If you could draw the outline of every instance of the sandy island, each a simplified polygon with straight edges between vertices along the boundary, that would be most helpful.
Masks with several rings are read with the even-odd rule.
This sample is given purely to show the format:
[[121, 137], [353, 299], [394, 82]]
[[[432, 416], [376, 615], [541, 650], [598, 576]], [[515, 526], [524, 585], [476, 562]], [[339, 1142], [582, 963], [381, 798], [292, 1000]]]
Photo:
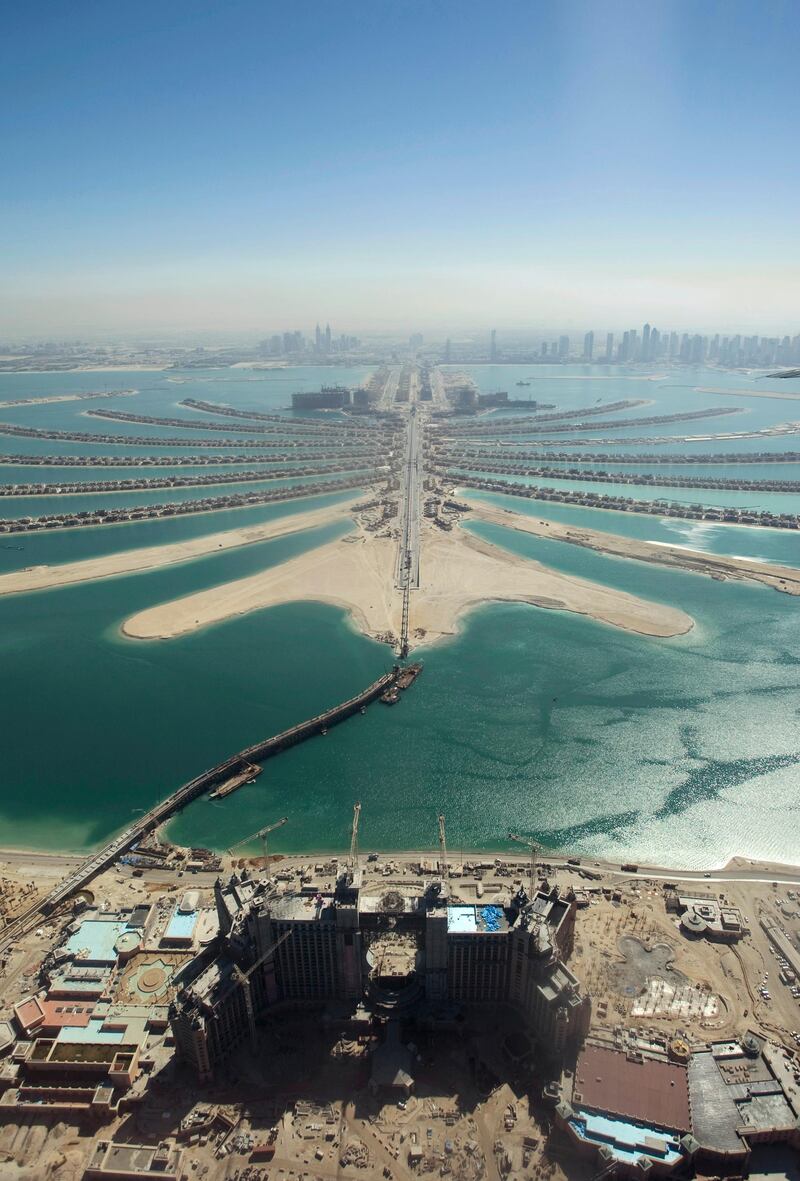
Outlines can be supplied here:
[[[683, 611], [553, 570], [488, 543], [459, 528], [447, 534], [428, 524], [424, 525], [420, 588], [411, 597], [411, 628], [416, 640], [430, 642], [456, 633], [460, 616], [472, 608], [491, 601], [519, 602], [586, 615], [622, 629], [649, 636], [668, 637], [688, 632], [694, 621]], [[285, 603], [311, 600], [333, 604], [348, 611], [361, 632], [390, 643], [401, 629], [401, 597], [394, 587], [396, 541], [359, 532], [249, 577], [207, 589], [139, 612], [125, 621], [121, 629], [127, 637], [143, 639], [174, 638], [235, 616]]]
[[488, 505], [469, 497], [473, 517], [508, 528], [578, 545], [608, 554], [682, 569], [710, 576], [718, 580], [731, 579], [755, 581], [791, 595], [800, 595], [800, 570], [756, 560], [718, 555], [657, 542], [643, 541], [588, 528], [565, 525], [555, 521], [532, 517]]
[[52, 566], [36, 566], [0, 575], [0, 595], [34, 591], [160, 568], [217, 552], [320, 527], [345, 517], [350, 506], [345, 503], [286, 516], [267, 522], [202, 536], [175, 543], [139, 548]]

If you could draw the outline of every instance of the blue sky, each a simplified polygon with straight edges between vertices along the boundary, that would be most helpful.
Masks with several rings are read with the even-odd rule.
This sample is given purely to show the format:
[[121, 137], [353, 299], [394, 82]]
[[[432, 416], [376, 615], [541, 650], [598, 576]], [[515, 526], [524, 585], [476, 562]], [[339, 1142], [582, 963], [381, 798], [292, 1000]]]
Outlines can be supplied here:
[[0, 340], [21, 333], [187, 328], [255, 331], [328, 319], [353, 328], [504, 325], [617, 327], [645, 316], [671, 326], [796, 331], [800, 298], [799, 6], [794, 2], [516, 2], [428, 1], [168, 3], [10, 0], [3, 9], [0, 82]]

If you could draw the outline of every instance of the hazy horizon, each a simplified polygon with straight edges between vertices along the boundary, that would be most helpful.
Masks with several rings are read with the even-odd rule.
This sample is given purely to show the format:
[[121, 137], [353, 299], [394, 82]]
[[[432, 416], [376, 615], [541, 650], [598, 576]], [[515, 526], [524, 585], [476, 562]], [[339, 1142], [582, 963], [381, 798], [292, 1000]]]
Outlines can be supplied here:
[[800, 112], [795, 59], [800, 10], [780, 0], [755, 11], [751, 3], [520, 4], [343, 3], [337, 6], [178, 2], [166, 8], [148, 2], [124, 11], [90, 1], [63, 11], [41, 3], [11, 5], [0, 54], [3, 102], [0, 339], [139, 334], [260, 333], [329, 319], [350, 332], [619, 331], [647, 320], [674, 331], [796, 333], [800, 294], [797, 223], [800, 162], [792, 149]]

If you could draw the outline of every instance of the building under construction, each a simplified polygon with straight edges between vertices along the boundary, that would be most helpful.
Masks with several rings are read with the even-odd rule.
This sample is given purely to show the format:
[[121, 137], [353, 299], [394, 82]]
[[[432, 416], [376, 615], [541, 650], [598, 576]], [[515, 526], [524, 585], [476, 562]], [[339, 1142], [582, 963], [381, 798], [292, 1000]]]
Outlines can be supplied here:
[[590, 1003], [566, 963], [572, 948], [576, 906], [572, 891], [561, 897], [557, 889], [516, 889], [490, 903], [463, 903], [452, 895], [445, 861], [434, 878], [400, 889], [374, 882], [364, 889], [356, 856], [326, 892], [313, 882], [289, 893], [279, 893], [268, 877], [240, 874], [216, 883], [215, 896], [220, 928], [215, 947], [182, 972], [184, 984], [170, 1009], [170, 1022], [180, 1055], [204, 1078], [212, 1078], [215, 1066], [246, 1038], [254, 1038], [256, 1022], [280, 1005], [333, 1006], [339, 1015], [394, 1017], [432, 1027], [453, 1021], [462, 1006], [514, 1006], [524, 1029], [544, 1057], [556, 1060], [582, 1040], [589, 1027]]

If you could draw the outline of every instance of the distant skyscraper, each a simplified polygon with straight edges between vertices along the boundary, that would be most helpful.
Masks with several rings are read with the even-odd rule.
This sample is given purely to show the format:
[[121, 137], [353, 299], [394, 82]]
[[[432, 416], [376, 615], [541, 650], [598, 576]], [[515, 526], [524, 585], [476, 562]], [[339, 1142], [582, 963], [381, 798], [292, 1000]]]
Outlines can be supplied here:
[[318, 353], [321, 353], [322, 335], [319, 323], [317, 323], [315, 331], [315, 351]]
[[490, 360], [493, 362], [497, 360], [496, 330], [494, 328], [491, 332], [490, 347]]
[[630, 340], [631, 335], [630, 331], [624, 332], [622, 342], [620, 346], [619, 358], [620, 362], [624, 363], [628, 361], [631, 347]]
[[661, 348], [661, 338], [659, 330], [653, 327], [651, 330], [649, 346], [649, 360], [656, 360], [660, 354]]
[[606, 338], [606, 361], [609, 362], [613, 360], [613, 356], [614, 336], [613, 332], [608, 332]]
[[650, 359], [650, 343], [651, 327], [649, 323], [645, 323], [643, 327], [641, 348], [640, 353], [640, 358], [642, 361], [646, 361]]
[[568, 355], [570, 342], [568, 336], [564, 335], [559, 337], [558, 346], [558, 354], [560, 358], [564, 358]]
[[585, 334], [583, 354], [584, 359], [590, 361], [593, 359], [594, 336], [594, 331], [590, 331]]
[[328, 355], [331, 351], [331, 332], [330, 325], [327, 323], [325, 331], [325, 350]]
[[548, 350], [548, 346], [547, 342], [543, 342], [541, 346], [541, 353], [542, 357], [547, 356]]

